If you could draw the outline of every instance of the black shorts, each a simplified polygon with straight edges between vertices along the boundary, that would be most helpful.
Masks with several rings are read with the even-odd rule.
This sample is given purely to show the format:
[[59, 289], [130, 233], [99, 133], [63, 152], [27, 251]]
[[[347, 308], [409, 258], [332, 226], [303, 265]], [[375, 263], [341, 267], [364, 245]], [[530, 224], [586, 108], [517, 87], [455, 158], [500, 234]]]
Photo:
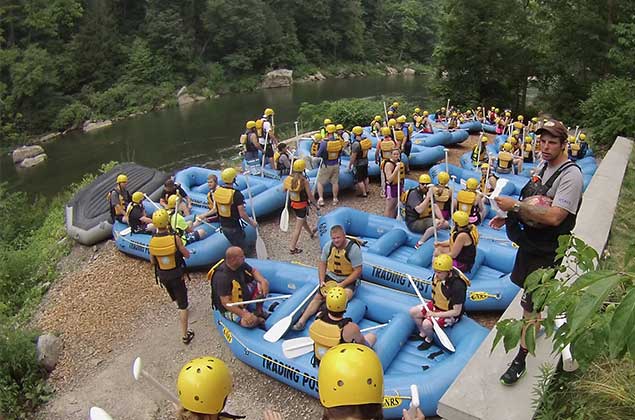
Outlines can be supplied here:
[[411, 141], [404, 144], [403, 153], [408, 157], [410, 156], [412, 148], [412, 143]]
[[177, 277], [173, 277], [168, 279], [161, 279], [161, 282], [167, 291], [172, 301], [176, 302], [178, 309], [184, 310], [188, 308], [188, 303], [187, 288], [182, 274]]
[[237, 246], [246, 251], [246, 242], [245, 240], [246, 236], [244, 230], [239, 226], [237, 227], [222, 227], [222, 232], [228, 240], [233, 246]]
[[[519, 247], [516, 257], [511, 275], [512, 282], [522, 288], [524, 288], [524, 284], [526, 279], [531, 273], [540, 268], [545, 268], [554, 267], [556, 263], [554, 254], [536, 255], [521, 251], [523, 250]], [[521, 302], [521, 306], [527, 311], [530, 312], [534, 311], [532, 299], [530, 293], [524, 292]]]
[[265, 156], [269, 158], [273, 157], [274, 156], [274, 152], [272, 144], [269, 142], [268, 141], [265, 150]]
[[308, 211], [309, 207], [307, 206], [305, 207], [300, 209], [292, 208], [295, 214], [296, 218], [303, 219], [308, 215]]
[[368, 177], [368, 164], [360, 166], [355, 166], [354, 169], [354, 174], [355, 182], [358, 183], [365, 182], [365, 181]]

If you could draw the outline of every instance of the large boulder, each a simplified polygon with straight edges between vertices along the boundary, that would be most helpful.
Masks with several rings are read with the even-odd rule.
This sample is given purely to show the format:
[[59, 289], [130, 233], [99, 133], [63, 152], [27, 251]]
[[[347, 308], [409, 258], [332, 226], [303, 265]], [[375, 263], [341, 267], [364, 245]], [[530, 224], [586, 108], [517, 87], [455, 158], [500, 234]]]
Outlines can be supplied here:
[[187, 93], [185, 93], [180, 95], [177, 99], [178, 105], [181, 106], [188, 105], [195, 102], [196, 100], [194, 97]]
[[410, 68], [406, 68], [403, 70], [403, 74], [409, 76], [413, 76], [417, 73], [416, 72], [414, 69]]
[[102, 128], [107, 127], [112, 125], [112, 120], [105, 120], [101, 121], [88, 121], [84, 122], [83, 127], [83, 132], [87, 132]]
[[47, 154], [46, 156], [45, 152], [34, 157], [24, 159], [21, 163], [20, 161], [20, 167], [25, 168], [29, 168], [37, 165], [43, 162], [47, 159]]
[[21, 162], [25, 159], [37, 156], [44, 153], [44, 149], [38, 145], [34, 145], [30, 146], [23, 146], [13, 151], [12, 156], [13, 162], [17, 164]]
[[36, 143], [44, 143], [49, 141], [61, 135], [61, 132], [55, 132], [51, 133], [41, 137], [35, 141], [33, 142]]
[[286, 69], [277, 69], [279, 70], [274, 70], [266, 74], [262, 83], [262, 88], [269, 88], [288, 87], [292, 85], [293, 81], [293, 71]]
[[389, 75], [398, 75], [399, 73], [397, 69], [393, 67], [389, 66], [386, 66], [386, 73]]
[[37, 360], [49, 373], [54, 370], [60, 357], [62, 349], [62, 341], [54, 335], [50, 334], [45, 334], [38, 337], [36, 350]]

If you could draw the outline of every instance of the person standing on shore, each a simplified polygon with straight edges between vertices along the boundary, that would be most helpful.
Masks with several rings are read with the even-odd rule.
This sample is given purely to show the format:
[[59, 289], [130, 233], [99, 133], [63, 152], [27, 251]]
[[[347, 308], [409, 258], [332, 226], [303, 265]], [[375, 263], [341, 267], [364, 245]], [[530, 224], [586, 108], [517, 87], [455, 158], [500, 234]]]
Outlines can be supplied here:
[[349, 164], [349, 170], [353, 171], [355, 180], [358, 190], [358, 196], [366, 198], [368, 195], [369, 189], [368, 166], [368, 153], [372, 146], [371, 141], [367, 138], [362, 138], [363, 130], [361, 126], [357, 126], [352, 129], [353, 139], [351, 147], [351, 154]]
[[306, 165], [304, 160], [299, 159], [293, 162], [293, 168], [292, 175], [285, 178], [283, 185], [283, 189], [289, 192], [290, 205], [294, 212], [296, 217], [296, 224], [291, 239], [289, 254], [298, 254], [304, 251], [296, 246], [303, 228], [307, 231], [312, 239], [314, 238], [318, 228], [310, 228], [307, 217], [310, 203], [316, 204], [313, 193], [311, 193], [309, 181], [305, 174]]
[[384, 217], [396, 218], [398, 209], [398, 203], [399, 197], [398, 191], [403, 191], [403, 186], [405, 182], [405, 166], [400, 160], [401, 153], [400, 149], [394, 149], [391, 155], [391, 159], [382, 161], [381, 169], [384, 175], [386, 187], [385, 196], [386, 203], [384, 213]]
[[213, 194], [214, 201], [216, 205], [216, 210], [220, 220], [221, 230], [227, 239], [232, 245], [240, 247], [243, 251], [247, 252], [247, 245], [245, 241], [246, 236], [240, 221], [242, 220], [256, 228], [258, 224], [246, 213], [244, 197], [240, 191], [236, 190], [233, 186], [238, 172], [233, 168], [226, 168], [221, 173], [221, 178], [224, 185], [218, 186]]
[[[526, 279], [531, 273], [540, 268], [554, 267], [561, 262], [557, 259], [558, 237], [570, 234], [576, 224], [576, 216], [582, 199], [583, 179], [580, 168], [567, 158], [567, 143], [568, 131], [560, 121], [550, 120], [537, 130], [544, 162], [536, 168], [536, 173], [521, 190], [520, 201], [507, 197], [496, 197], [496, 203], [500, 209], [507, 212], [507, 218], [497, 216], [491, 220], [490, 226], [500, 228], [505, 224], [508, 237], [519, 246], [510, 279], [520, 287], [524, 287]], [[503, 385], [513, 385], [522, 377], [526, 370], [526, 357], [528, 352], [525, 340], [526, 327], [522, 329], [519, 352], [500, 379]], [[534, 307], [531, 294], [525, 291], [522, 298], [523, 318], [530, 321], [539, 318], [541, 309]], [[536, 205], [537, 201], [551, 205]]]
[[320, 145], [318, 152], [318, 156], [322, 157], [322, 167], [319, 172], [319, 176], [317, 180], [318, 202], [318, 206], [324, 206], [324, 188], [326, 184], [330, 183], [332, 187], [333, 201], [333, 206], [339, 203], [338, 197], [339, 187], [339, 175], [340, 157], [342, 150], [342, 143], [336, 135], [336, 125], [330, 124], [326, 126], [327, 135]]

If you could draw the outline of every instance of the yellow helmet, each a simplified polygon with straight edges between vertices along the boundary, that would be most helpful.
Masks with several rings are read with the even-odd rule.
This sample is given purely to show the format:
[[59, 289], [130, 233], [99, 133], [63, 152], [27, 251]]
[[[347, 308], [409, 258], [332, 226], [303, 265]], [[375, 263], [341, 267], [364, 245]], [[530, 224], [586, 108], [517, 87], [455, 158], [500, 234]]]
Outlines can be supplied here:
[[423, 117], [421, 116], [415, 116], [415, 120], [418, 124], [419, 123], [423, 120]]
[[304, 171], [306, 168], [306, 164], [305, 160], [301, 159], [298, 159], [293, 162], [293, 171], [296, 172], [304, 172]]
[[402, 124], [406, 122], [407, 120], [406, 116], [402, 115], [400, 116], [396, 119], [397, 123], [398, 123]]
[[456, 112], [452, 112], [451, 116], [453, 117], [457, 117], [458, 114]]
[[337, 129], [335, 130], [344, 130], [344, 126], [341, 124], [337, 124], [335, 128]]
[[419, 183], [422, 184], [427, 184], [425, 185], [432, 183], [432, 180], [429, 174], [425, 173], [419, 176]]
[[392, 107], [399, 107], [400, 103], [399, 105], [399, 102], [395, 102], [397, 101], [393, 102]]
[[511, 112], [509, 111], [505, 111], [505, 116], [509, 117], [510, 115], [511, 117]]
[[247, 129], [251, 129], [256, 128], [256, 121], [251, 120], [246, 122], [246, 127]]
[[586, 139], [586, 135], [585, 133], [581, 133], [579, 136], [579, 138], [581, 141], [585, 141]]
[[321, 141], [323, 138], [323, 137], [320, 132], [313, 134], [313, 139], [317, 141]]
[[333, 124], [328, 124], [326, 127], [326, 129], [327, 133], [331, 134], [335, 132], [336, 130], [336, 126]]
[[525, 136], [525, 143], [531, 143], [533, 140], [531, 136]]
[[433, 265], [433, 270], [438, 271], [450, 271], [453, 266], [453, 260], [451, 256], [447, 254], [441, 254], [434, 258]]
[[327, 310], [334, 312], [343, 312], [346, 310], [348, 298], [346, 292], [344, 288], [340, 286], [336, 286], [328, 289], [326, 296], [326, 304]]
[[382, 117], [380, 115], [376, 115], [374, 118], [374, 121], [378, 122], [382, 121]]
[[499, 108], [495, 108], [495, 113], [499, 113], [500, 111], [500, 109]]
[[388, 126], [391, 127], [395, 126], [397, 122], [394, 118], [390, 118], [388, 122]]
[[422, 110], [418, 107], [417, 106], [414, 110], [415, 113], [420, 113], [421, 111]]
[[570, 143], [574, 143], [576, 142], [576, 138], [573, 136], [569, 135], [568, 138], [568, 142]]
[[394, 111], [391, 110], [390, 109], [387, 113], [388, 116], [392, 116], [394, 115]]
[[460, 227], [463, 227], [468, 225], [469, 221], [469, 216], [466, 212], [462, 211], [455, 211], [452, 217], [453, 221]]
[[169, 217], [168, 212], [164, 209], [158, 209], [153, 213], [152, 218], [153, 223], [157, 228], [162, 229], [167, 228], [169, 221]]
[[360, 126], [356, 126], [352, 128], [352, 133], [356, 135], [361, 135], [363, 132], [363, 128]]
[[264, 114], [265, 116], [269, 116], [274, 115], [274, 110], [270, 108], [266, 108], [268, 109], [265, 109]]
[[482, 143], [487, 143], [488, 141], [488, 137], [484, 135], [482, 135], [480, 140], [481, 140]]
[[516, 129], [512, 131], [512, 135], [514, 136], [518, 136], [520, 133], [520, 131]]
[[328, 351], [321, 360], [318, 372], [318, 384], [320, 400], [323, 406], [327, 408], [342, 406], [370, 404], [382, 404], [384, 395], [383, 384], [383, 368], [377, 355], [370, 347], [353, 343], [346, 343], [335, 346]]
[[471, 109], [467, 109], [465, 113], [469, 115], [472, 114], [472, 110]]
[[446, 172], [445, 171], [441, 171], [437, 176], [439, 184], [443, 185], [447, 185], [448, 184], [450, 179], [450, 175]]
[[477, 106], [477, 111], [481, 111], [482, 107], [481, 109], [481, 106]]
[[388, 127], [382, 127], [381, 130], [381, 134], [384, 136], [389, 136], [391, 133], [391, 129]]
[[326, 126], [330, 124], [332, 124], [332, 123], [331, 119], [327, 118], [325, 120], [324, 118], [323, 125]]
[[141, 203], [144, 197], [144, 196], [143, 192], [139, 191], [133, 193], [131, 198], [134, 203], [139, 204]]
[[517, 120], [522, 122], [524, 120], [524, 116], [522, 115], [518, 115]]
[[466, 182], [466, 188], [469, 190], [475, 191], [478, 187], [479, 183], [478, 182], [475, 178], [468, 178]]
[[461, 116], [460, 118], [459, 116], [459, 121], [462, 122], [464, 122], [464, 118]]
[[184, 408], [195, 413], [208, 414], [217, 414], [223, 409], [226, 399], [231, 391], [232, 387], [232, 379], [228, 368], [222, 360], [210, 356], [195, 358], [183, 366], [177, 379], [177, 386], [179, 401]]
[[127, 175], [123, 174], [119, 174], [116, 179], [116, 184], [123, 183], [129, 182], [128, 181]]
[[446, 111], [446, 108], [445, 107], [441, 107], [441, 111], [444, 112]]
[[510, 153], [513, 148], [512, 144], [508, 142], [507, 142], [503, 144], [503, 150]]
[[423, 112], [424, 117], [425, 116], [428, 116], [429, 114], [429, 113], [427, 110]]
[[488, 163], [484, 163], [482, 164], [481, 164], [480, 168], [483, 169], [488, 169], [490, 167]]
[[174, 194], [173, 194], [168, 197], [167, 206], [168, 209], [174, 209], [179, 198], [178, 195]]
[[532, 117], [532, 122], [537, 123], [539, 121], [538, 117]]
[[233, 168], [225, 168], [221, 173], [221, 178], [224, 183], [229, 184], [233, 183], [237, 175], [237, 171]]
[[516, 145], [518, 141], [516, 137], [510, 137], [509, 139], [508, 137], [508, 142], [512, 145]]
[[525, 143], [525, 151], [529, 151], [528, 152], [532, 151], [532, 147], [531, 143]]

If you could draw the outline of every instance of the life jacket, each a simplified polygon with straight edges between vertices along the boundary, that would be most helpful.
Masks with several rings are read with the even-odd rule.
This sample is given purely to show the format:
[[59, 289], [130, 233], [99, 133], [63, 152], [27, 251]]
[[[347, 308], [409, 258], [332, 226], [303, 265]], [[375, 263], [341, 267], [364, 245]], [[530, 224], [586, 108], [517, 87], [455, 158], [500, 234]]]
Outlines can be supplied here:
[[508, 173], [512, 171], [512, 165], [513, 157], [512, 153], [505, 151], [501, 151], [498, 155], [497, 172], [504, 173]]
[[313, 141], [311, 145], [310, 154], [314, 157], [318, 157], [318, 151], [320, 146], [320, 142], [317, 142]]
[[[214, 198], [213, 196], [214, 192], [210, 190], [207, 194], [207, 197], [208, 207], [210, 210], [215, 209], [215, 203]], [[218, 190], [218, 187], [217, 188]]]
[[[478, 144], [473, 148], [472, 152], [471, 157], [472, 164], [475, 166], [479, 166], [479, 164], [486, 161], [487, 159], [487, 148], [481, 144], [480, 148]], [[479, 154], [479, 148], [480, 150], [480, 157]]]
[[113, 193], [117, 193], [119, 200], [119, 204], [126, 212], [127, 204], [132, 201], [132, 199], [130, 194], [125, 188], [122, 192], [115, 188], [108, 193], [107, 194], [107, 199], [111, 217], [111, 223], [115, 223], [114, 222], [117, 216], [115, 209], [115, 207], [111, 205], [111, 198]]
[[525, 144], [530, 146], [528, 149], [525, 145], [522, 152], [523, 160], [523, 161], [528, 163], [533, 161], [533, 155], [531, 145], [529, 143]]
[[[443, 292], [444, 287], [446, 287], [447, 279], [445, 282], [438, 280], [436, 274], [433, 279], [432, 290], [432, 299], [435, 306], [443, 311], [447, 311], [451, 309], [450, 306], [450, 300]], [[453, 281], [463, 281], [468, 288], [471, 284], [470, 280], [464, 275], [457, 270], [452, 268], [450, 275]], [[463, 314], [465, 305], [463, 305]]]
[[476, 193], [471, 191], [462, 190], [457, 193], [457, 210], [463, 211], [469, 215], [472, 213], [472, 209], [476, 200]]
[[358, 159], [366, 159], [368, 154], [368, 152], [372, 147], [372, 143], [370, 139], [366, 138], [365, 138], [361, 140], [357, 140], [355, 141], [359, 141], [361, 152], [361, 156], [358, 157]]
[[[480, 185], [480, 191], [486, 194], [491, 190], [492, 190], [492, 188], [489, 183], [489, 179], [486, 179], [486, 175], [482, 174], [481, 176]], [[495, 173], [490, 171], [489, 176], [489, 178], [495, 178], [496, 180], [499, 179], [496, 175]]]
[[233, 199], [235, 191], [234, 189], [226, 186], [219, 186], [213, 194], [214, 202], [215, 200], [217, 212], [220, 217], [229, 218], [237, 218], [238, 215], [232, 214], [232, 209]]
[[348, 323], [352, 322], [352, 318], [344, 318], [341, 320], [332, 320], [328, 315], [328, 311], [325, 315], [315, 320], [309, 329], [309, 335], [314, 342], [314, 355], [317, 360], [321, 360], [328, 350], [344, 342], [342, 335], [342, 330]]
[[253, 134], [254, 134], [258, 135], [249, 130], [245, 132], [241, 138], [241, 143], [244, 135], [245, 141], [244, 145], [245, 147], [245, 151], [248, 152], [253, 152], [258, 151], [258, 150], [257, 146], [253, 144], [249, 137]]
[[145, 224], [138, 219], [134, 220], [130, 218], [130, 215], [135, 208], [141, 208], [141, 216], [143, 213], [143, 206], [134, 202], [130, 202], [126, 210], [126, 216], [129, 225], [133, 233], [137, 233], [145, 229]]
[[454, 259], [459, 262], [464, 264], [470, 268], [466, 271], [470, 271], [475, 261], [476, 257], [477, 247], [479, 240], [479, 236], [478, 229], [473, 224], [468, 225], [469, 230], [464, 229], [454, 226], [450, 235], [450, 249], [452, 249], [454, 243], [459, 234], [464, 232], [469, 234], [472, 241], [472, 244], [468, 246], [464, 246], [458, 255]]
[[[281, 164], [279, 160], [282, 154], [280, 152], [276, 151], [273, 156], [275, 169], [277, 169], [281, 176], [282, 175], [288, 175], [291, 168], [282, 164]], [[286, 153], [287, 157], [289, 157], [290, 156]]]
[[420, 191], [418, 187], [407, 190], [400, 197], [402, 202], [405, 206], [405, 218], [407, 223], [410, 223], [419, 219], [430, 217], [431, 213], [431, 206], [427, 206], [422, 213], [418, 213], [415, 208], [410, 206], [408, 203], [411, 194], [417, 194], [417, 206], [424, 200], [425, 194]]
[[402, 129], [403, 128], [395, 128], [394, 130], [395, 134], [395, 138], [397, 142], [401, 144], [405, 139], [406, 138]]
[[295, 202], [304, 202], [308, 201], [308, 196], [307, 198], [304, 182], [303, 182], [306, 177], [304, 177], [298, 182], [296, 187], [294, 189], [292, 186], [294, 178], [293, 176], [287, 176], [284, 181], [284, 188], [289, 191], [289, 197], [290, 201]]
[[[269, 132], [269, 136], [268, 137], [270, 138], [274, 131], [274, 128], [272, 123], [265, 117], [261, 118], [261, 119], [263, 127], [263, 133], [265, 136], [267, 132]], [[269, 122], [270, 124], [270, 128], [269, 130], [265, 130], [264, 125], [265, 122]]]
[[458, 122], [457, 118], [453, 117], [449, 119], [448, 126], [449, 129], [456, 128], [458, 127]]
[[448, 210], [451, 206], [451, 195], [450, 188], [443, 186], [439, 185], [434, 187], [434, 197], [435, 203], [438, 203], [440, 209], [444, 210]]
[[572, 143], [570, 146], [570, 153], [569, 153], [572, 158], [577, 158], [580, 150], [580, 144], [576, 143]]
[[160, 231], [153, 235], [149, 243], [149, 249], [150, 255], [154, 256], [157, 262], [159, 272], [165, 272], [182, 268], [184, 265], [183, 257], [176, 244], [177, 236], [174, 234], [167, 231]]
[[242, 145], [246, 145], [248, 136], [247, 137], [247, 133], [242, 133], [239, 139], [240, 144]]
[[353, 267], [349, 257], [349, 253], [352, 247], [355, 246], [361, 247], [361, 246], [358, 240], [347, 237], [349, 241], [343, 249], [339, 249], [334, 246], [332, 242], [329, 251], [327, 261], [327, 270], [332, 272], [339, 276], [349, 276], [353, 271]]
[[[396, 176], [391, 182], [386, 182], [390, 185], [397, 185], [398, 181], [402, 185], [405, 181], [405, 166], [403, 162], [399, 162], [399, 171], [398, 180]], [[385, 175], [384, 169], [386, 162], [387, 164], [388, 160], [382, 160], [380, 167], [381, 171], [384, 172], [384, 177]]]
[[324, 160], [329, 160], [331, 161], [339, 159], [341, 152], [343, 148], [341, 141], [334, 138], [326, 140], [326, 145], [323, 156], [322, 156]]
[[392, 149], [393, 151], [397, 147], [397, 143], [391, 138], [390, 137], [387, 141], [385, 138], [381, 140], [379, 145], [380, 147], [381, 158], [384, 159], [390, 159], [392, 154]]
[[[247, 290], [247, 283], [254, 281], [252, 273], [246, 270], [243, 271], [245, 277], [239, 276], [232, 280], [232, 286], [230, 303], [240, 302], [251, 299], [251, 296], [247, 296], [246, 300], [243, 292]], [[224, 311], [224, 308], [220, 300], [220, 296], [214, 293], [215, 289], [213, 282], [213, 277], [216, 272], [225, 271], [223, 272], [229, 271], [227, 266], [223, 264], [225, 259], [221, 259], [208, 271], [207, 278], [212, 284], [211, 291], [212, 289], [212, 304], [213, 308]]]

